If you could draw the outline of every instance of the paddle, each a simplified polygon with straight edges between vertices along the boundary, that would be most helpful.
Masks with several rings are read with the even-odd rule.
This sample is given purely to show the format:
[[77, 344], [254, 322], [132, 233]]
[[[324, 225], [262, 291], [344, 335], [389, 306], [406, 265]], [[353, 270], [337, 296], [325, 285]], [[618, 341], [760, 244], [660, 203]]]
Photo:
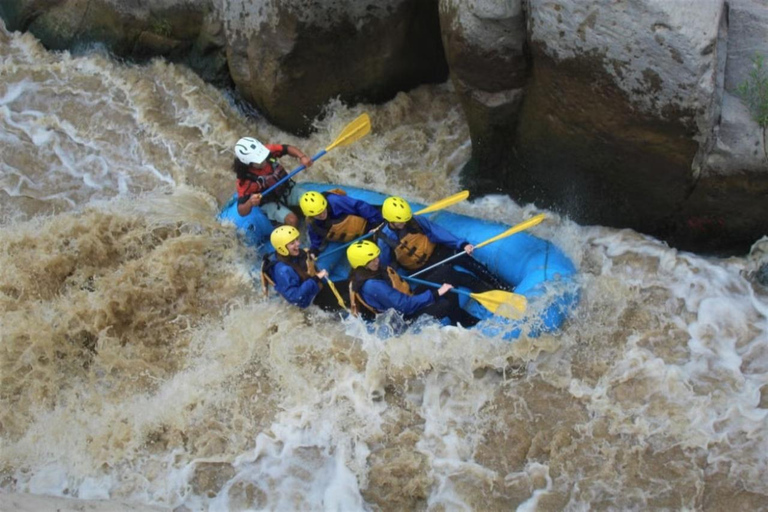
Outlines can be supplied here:
[[[465, 190], [436, 202], [429, 206], [415, 212], [415, 215], [420, 215], [440, 210], [467, 199], [469, 195], [469, 191]], [[380, 228], [377, 228], [345, 244], [328, 251], [324, 252], [318, 256], [318, 259], [341, 250], [359, 241], [367, 238], [373, 235], [375, 231]]]
[[[478, 244], [473, 248], [475, 250], [494, 242], [539, 224], [546, 218], [546, 214], [542, 213], [516, 225], [500, 234], [495, 236], [492, 238]], [[466, 254], [464, 250], [432, 265], [412, 274], [411, 277], [417, 276], [441, 265], [447, 262], [460, 257]]]
[[[347, 125], [338, 137], [334, 141], [333, 143], [313, 156], [310, 160], [315, 161], [337, 146], [347, 145], [358, 140], [370, 132], [370, 120], [368, 114], [364, 113]], [[262, 197], [269, 193], [291, 178], [298, 173], [307, 167], [303, 164], [281, 179], [276, 183], [261, 193]]]
[[346, 304], [337, 289], [334, 283], [330, 279], [326, 277], [325, 280], [329, 286], [332, 292], [336, 298], [339, 305], [341, 307], [345, 310], [347, 310]]
[[[461, 289], [453, 288], [449, 291], [459, 294], [468, 296], [474, 299], [480, 304], [491, 312], [503, 317], [515, 320], [520, 318], [527, 308], [527, 301], [526, 297], [522, 295], [500, 290], [492, 290], [480, 293], [472, 293]], [[403, 275], [403, 279], [413, 282], [437, 288], [441, 288], [441, 284], [431, 282]]]

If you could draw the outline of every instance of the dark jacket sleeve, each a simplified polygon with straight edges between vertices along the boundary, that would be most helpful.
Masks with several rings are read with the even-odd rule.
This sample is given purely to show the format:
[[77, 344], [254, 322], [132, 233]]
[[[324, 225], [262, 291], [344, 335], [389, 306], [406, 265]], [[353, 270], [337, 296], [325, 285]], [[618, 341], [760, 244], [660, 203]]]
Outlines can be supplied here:
[[287, 301], [301, 308], [305, 308], [309, 306], [320, 290], [319, 282], [313, 277], [302, 282], [299, 276], [293, 268], [283, 263], [277, 263], [272, 272], [272, 277], [275, 282], [275, 288]]
[[428, 306], [435, 302], [435, 297], [431, 290], [427, 290], [417, 295], [411, 296], [400, 292], [390, 286], [387, 282], [376, 279], [370, 279], [363, 284], [361, 291], [362, 298], [368, 304], [380, 312], [392, 308], [405, 315], [411, 315]]
[[368, 223], [368, 228], [374, 228], [383, 222], [383, 218], [379, 210], [366, 202], [343, 195], [337, 194], [328, 194], [327, 200], [332, 209], [334, 218], [344, 215], [356, 215], [365, 219]]
[[420, 216], [414, 216], [415, 219], [422, 228], [430, 241], [440, 244], [443, 244], [451, 248], [458, 250], [462, 249], [467, 243], [467, 241], [458, 238], [444, 228]]
[[394, 242], [397, 242], [397, 239], [387, 224], [378, 232], [377, 239], [377, 245], [380, 250], [380, 266], [385, 267], [392, 266], [395, 259], [391, 246], [385, 241], [385, 237]]
[[314, 252], [318, 250], [322, 245], [324, 241], [324, 236], [322, 236], [317, 232], [309, 225], [307, 232], [308, 231], [310, 242], [310, 250]]

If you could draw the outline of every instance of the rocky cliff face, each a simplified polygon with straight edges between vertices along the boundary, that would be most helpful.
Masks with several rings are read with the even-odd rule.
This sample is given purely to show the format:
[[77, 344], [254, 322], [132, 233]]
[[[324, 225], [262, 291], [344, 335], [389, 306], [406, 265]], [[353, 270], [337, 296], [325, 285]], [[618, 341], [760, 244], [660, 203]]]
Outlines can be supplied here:
[[346, 103], [381, 102], [392, 98], [398, 91], [410, 89], [420, 84], [444, 82], [447, 77], [447, 68], [441, 44], [436, 0], [384, 0], [380, 1], [334, 0], [311, 2], [304, 0], [288, 0], [255, 2], [251, 0], [223, 0], [220, 7], [227, 35], [227, 56], [233, 80], [244, 97], [257, 106], [274, 123], [293, 132], [304, 133], [329, 99], [337, 97]]
[[[738, 247], [742, 249], [768, 231], [767, 159], [761, 154], [760, 130], [733, 92], [746, 75], [750, 64], [739, 47], [768, 54], [767, 5], [748, 0], [727, 3], [721, 0], [659, 2], [653, 1], [575, 0], [488, 2], [497, 15], [488, 17], [480, 2], [443, 0], [441, 25], [452, 78], [464, 104], [473, 139], [473, 158], [465, 171], [466, 184], [482, 191], [506, 191], [518, 200], [560, 210], [580, 222], [629, 227], [658, 236], [681, 248], [706, 251]], [[509, 28], [505, 37], [483, 38], [513, 20], [500, 6], [505, 4], [507, 13], [522, 11], [527, 29], [524, 40], [528, 62], [507, 60], [518, 53], [509, 43]], [[517, 76], [516, 87], [499, 87], [489, 76]], [[463, 55], [461, 60], [450, 58], [451, 54]], [[489, 130], [494, 138], [483, 136]]]
[[465, 169], [466, 183], [477, 191], [505, 191], [518, 200], [562, 211], [580, 222], [629, 227], [658, 236], [681, 248], [708, 251], [742, 249], [768, 231], [768, 160], [765, 135], [735, 91], [747, 77], [755, 54], [768, 55], [768, 7], [763, 0], [633, 0], [384, 0], [377, 2], [354, 0], [168, 0], [149, 2], [114, 0], [4, 0], [0, 12], [11, 30], [30, 30], [50, 48], [63, 49], [98, 42], [122, 57], [143, 58], [160, 55], [189, 64], [210, 80], [232, 82], [243, 95], [276, 125], [296, 133], [305, 133], [328, 100], [338, 97], [347, 102], [380, 102], [421, 83], [444, 81], [449, 73], [467, 117], [473, 144], [472, 160]]
[[499, 2], [495, 0], [440, 0], [440, 21], [443, 42], [452, 80], [469, 123], [473, 146], [474, 168], [483, 170], [474, 175], [486, 183], [489, 190], [499, 189], [502, 184], [496, 182], [494, 170], [501, 165], [504, 152], [498, 149], [508, 147], [515, 137], [516, 128], [529, 74], [529, 62], [525, 51], [526, 37], [525, 16], [520, 2]]

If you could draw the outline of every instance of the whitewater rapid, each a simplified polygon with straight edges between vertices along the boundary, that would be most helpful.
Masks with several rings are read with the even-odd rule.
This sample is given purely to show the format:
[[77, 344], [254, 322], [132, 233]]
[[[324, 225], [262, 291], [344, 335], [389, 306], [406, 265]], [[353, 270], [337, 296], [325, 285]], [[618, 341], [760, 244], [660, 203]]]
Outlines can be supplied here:
[[[756, 244], [748, 256], [719, 259], [683, 253], [633, 231], [579, 225], [554, 213], [532, 232], [562, 247], [580, 270], [581, 301], [561, 333], [509, 343], [468, 330], [427, 325], [386, 342], [372, 335], [356, 319], [341, 320], [315, 309], [299, 310], [274, 297], [265, 298], [250, 272], [257, 256], [239, 241], [233, 227], [216, 222], [217, 211], [233, 193], [232, 146], [245, 134], [270, 142], [294, 144], [311, 155], [328, 145], [347, 123], [365, 111], [372, 117], [372, 133], [354, 145], [333, 151], [297, 178], [364, 187], [428, 203], [459, 191], [458, 172], [471, 155], [470, 135], [450, 84], [417, 88], [382, 105], [347, 105], [331, 101], [311, 138], [295, 138], [237, 107], [234, 96], [204, 83], [190, 71], [161, 60], [130, 66], [95, 50], [78, 55], [45, 51], [32, 36], [0, 32], [0, 373], [0, 487], [3, 491], [130, 501], [196, 510], [454, 510], [713, 509], [768, 510], [768, 291], [753, 276], [768, 259], [768, 238]], [[512, 225], [542, 211], [499, 194], [453, 206], [455, 211]]]

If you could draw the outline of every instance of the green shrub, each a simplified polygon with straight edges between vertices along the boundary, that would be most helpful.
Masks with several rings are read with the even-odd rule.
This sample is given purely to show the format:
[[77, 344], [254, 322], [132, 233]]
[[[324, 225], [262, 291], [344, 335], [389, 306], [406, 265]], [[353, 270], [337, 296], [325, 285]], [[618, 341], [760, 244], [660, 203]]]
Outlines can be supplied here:
[[766, 130], [768, 127], [768, 68], [765, 64], [765, 60], [763, 55], [757, 54], [753, 58], [753, 67], [749, 74], [749, 76], [744, 82], [740, 84], [737, 90], [739, 95], [749, 108], [752, 117], [762, 129], [763, 141], [767, 160], [768, 158], [768, 148], [765, 148], [766, 144]]

